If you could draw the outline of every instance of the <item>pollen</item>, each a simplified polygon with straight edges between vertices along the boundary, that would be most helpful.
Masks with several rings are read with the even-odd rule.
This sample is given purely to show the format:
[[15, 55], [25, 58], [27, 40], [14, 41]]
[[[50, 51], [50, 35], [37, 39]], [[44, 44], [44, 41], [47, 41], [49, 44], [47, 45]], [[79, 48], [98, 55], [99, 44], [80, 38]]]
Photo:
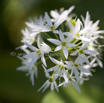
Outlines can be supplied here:
[[73, 65], [76, 67], [78, 67], [78, 65], [76, 64]]
[[55, 26], [50, 27], [51, 30], [54, 31], [55, 30]]
[[79, 53], [82, 54], [83, 52], [83, 50], [79, 50]]
[[75, 19], [71, 19], [70, 21], [74, 27], [76, 24], [76, 20]]
[[62, 42], [62, 46], [66, 46], [66, 42]]
[[77, 33], [74, 35], [78, 37], [79, 35], [79, 33]]

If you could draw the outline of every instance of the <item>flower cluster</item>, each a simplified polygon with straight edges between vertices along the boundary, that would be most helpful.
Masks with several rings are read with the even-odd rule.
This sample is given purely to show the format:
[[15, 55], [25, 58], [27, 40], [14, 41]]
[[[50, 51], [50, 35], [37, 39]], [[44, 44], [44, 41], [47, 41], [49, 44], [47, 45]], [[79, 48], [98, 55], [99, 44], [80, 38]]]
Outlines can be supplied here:
[[[92, 68], [98, 66], [103, 67], [103, 65], [101, 61], [100, 60], [100, 56], [103, 45], [99, 45], [98, 40], [98, 38], [102, 38], [104, 37], [98, 34], [100, 34], [104, 33], [104, 31], [102, 30], [98, 30], [99, 28], [98, 29], [99, 20], [98, 20], [94, 23], [90, 20], [90, 16], [88, 11], [86, 14], [86, 17], [81, 16], [81, 19], [77, 18], [77, 16], [71, 13], [75, 6], [71, 6], [68, 10], [63, 10], [62, 8], [59, 12], [51, 10], [50, 14], [52, 18], [51, 19], [47, 12], [45, 12], [45, 16], [43, 18], [41, 15], [39, 19], [35, 18], [33, 21], [31, 18], [30, 22], [26, 22], [27, 28], [24, 30], [22, 30], [23, 36], [22, 42], [24, 44], [18, 48], [22, 49], [26, 54], [26, 55], [22, 57], [18, 57], [22, 62], [23, 66], [17, 68], [17, 70], [27, 71], [27, 75], [30, 75], [30, 79], [32, 83], [33, 86], [34, 84], [34, 74], [37, 78], [38, 66], [41, 64], [44, 70], [45, 75], [48, 79], [46, 81], [38, 91], [42, 90], [43, 88], [43, 93], [50, 85], [52, 92], [55, 88], [58, 92], [58, 87], [62, 86], [66, 86], [71, 84], [76, 88], [79, 93], [80, 89], [78, 85], [79, 83], [82, 84], [84, 80], [89, 80], [89, 76], [93, 75], [91, 74]], [[50, 62], [55, 65], [52, 66], [54, 67], [49, 67]], [[45, 61], [49, 59], [50, 61], [51, 62]]]

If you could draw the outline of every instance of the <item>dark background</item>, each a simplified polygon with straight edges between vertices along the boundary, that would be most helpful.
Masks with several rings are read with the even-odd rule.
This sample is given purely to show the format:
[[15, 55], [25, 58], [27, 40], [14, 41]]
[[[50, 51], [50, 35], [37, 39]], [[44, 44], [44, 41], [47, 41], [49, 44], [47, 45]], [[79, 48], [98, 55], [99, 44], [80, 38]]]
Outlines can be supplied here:
[[[76, 13], [80, 18], [80, 15], [84, 15], [84, 18], [88, 10], [91, 15], [91, 20], [96, 21], [100, 18], [100, 22], [99, 26], [101, 30], [104, 30], [104, 0], [0, 0], [0, 103], [103, 103], [104, 101], [104, 70], [99, 67], [95, 68], [96, 72], [93, 73], [93, 77], [91, 77], [89, 81], [84, 82], [84, 83], [81, 87], [80, 85], [81, 93], [80, 95], [72, 86], [70, 86], [66, 88], [61, 87], [59, 90], [61, 91], [58, 94], [56, 91], [52, 92], [48, 89], [43, 93], [37, 91], [45, 81], [46, 79], [44, 75], [43, 68], [42, 70], [41, 65], [38, 70], [39, 72], [39, 76], [37, 80], [35, 77], [35, 86], [32, 86], [31, 82], [29, 80], [30, 78], [25, 76], [25, 72], [16, 71], [16, 67], [21, 66], [21, 61], [15, 56], [22, 51], [16, 51], [15, 48], [21, 45], [21, 36], [22, 38], [21, 30], [25, 28], [26, 27], [25, 22], [28, 21], [29, 17], [33, 17], [35, 16], [39, 17], [40, 15], [44, 15], [44, 12], [50, 12], [50, 10], [58, 9], [58, 10], [63, 7], [67, 10], [70, 6], [75, 5], [75, 10], [74, 8], [73, 13]], [[98, 40], [103, 44], [104, 44], [104, 40]], [[9, 53], [14, 52], [15, 52], [14, 56]], [[104, 57], [103, 55], [102, 57], [103, 59]]]

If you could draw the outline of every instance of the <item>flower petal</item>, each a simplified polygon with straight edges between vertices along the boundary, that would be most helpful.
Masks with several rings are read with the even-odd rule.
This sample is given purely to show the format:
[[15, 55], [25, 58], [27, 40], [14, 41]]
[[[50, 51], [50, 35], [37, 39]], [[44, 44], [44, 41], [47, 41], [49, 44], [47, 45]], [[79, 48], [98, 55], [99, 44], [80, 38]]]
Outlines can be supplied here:
[[50, 60], [54, 63], [59, 65], [61, 63], [59, 61], [49, 56]]
[[48, 39], [49, 41], [57, 45], [60, 45], [62, 43], [58, 40], [56, 39]]
[[47, 67], [46, 61], [44, 55], [42, 55], [41, 58], [41, 60], [46, 67]]
[[50, 18], [47, 13], [46, 11], [45, 13], [45, 17], [47, 22], [50, 27], [52, 27], [52, 23]]
[[69, 47], [73, 47], [78, 46], [76, 44], [70, 43], [66, 45]]
[[63, 52], [66, 59], [68, 58], [68, 50], [65, 46], [63, 49]]
[[63, 48], [61, 47], [63, 46], [57, 46], [54, 51], [58, 51]]
[[73, 56], [77, 55], [77, 51], [74, 52], [69, 55]]
[[72, 81], [73, 86], [74, 86], [79, 93], [81, 93], [80, 89], [77, 83], [78, 82]]
[[57, 19], [60, 15], [59, 16], [58, 12], [51, 10], [51, 12], [50, 13], [53, 18]]

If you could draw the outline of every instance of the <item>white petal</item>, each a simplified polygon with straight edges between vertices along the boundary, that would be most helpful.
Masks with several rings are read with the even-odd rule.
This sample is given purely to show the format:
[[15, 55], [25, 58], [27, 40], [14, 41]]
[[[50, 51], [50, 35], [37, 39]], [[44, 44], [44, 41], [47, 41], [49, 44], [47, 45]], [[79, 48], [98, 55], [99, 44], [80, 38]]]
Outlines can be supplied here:
[[69, 26], [72, 32], [74, 29], [74, 27], [71, 22], [67, 20]]
[[59, 19], [58, 17], [55, 23], [55, 28], [57, 28], [60, 24], [66, 20], [66, 16], [68, 12], [66, 11], [64, 11], [59, 17]]
[[75, 32], [79, 32], [80, 30], [81, 22], [78, 18], [75, 26]]
[[80, 58], [81, 60], [80, 56], [78, 56], [75, 61], [76, 64], [81, 64]]
[[100, 54], [98, 52], [91, 50], [84, 50], [84, 53], [89, 54], [96, 55]]
[[31, 49], [36, 51], [37, 49], [37, 48], [27, 43], [24, 43], [25, 45]]
[[39, 56], [36, 56], [29, 64], [29, 66], [33, 65], [37, 60], [38, 58], [39, 60]]
[[55, 67], [52, 67], [45, 71], [46, 72], [50, 72], [55, 70], [58, 69], [58, 66], [53, 66]]
[[103, 68], [103, 65], [101, 61], [97, 58], [96, 59], [100, 67]]
[[70, 35], [66, 38], [66, 42], [69, 42], [73, 39], [74, 35], [72, 34], [68, 34]]
[[63, 52], [66, 59], [68, 58], [68, 50], [65, 46], [63, 49]]
[[49, 41], [57, 45], [60, 45], [62, 43], [58, 40], [56, 39], [48, 39]]
[[72, 81], [73, 86], [74, 86], [79, 93], [81, 93], [80, 89], [77, 83], [78, 82]]
[[63, 76], [64, 78], [66, 83], [68, 83], [68, 78], [66, 73], [64, 71]]
[[28, 70], [28, 66], [22, 66], [15, 69], [17, 70], [21, 71], [19, 70], [25, 71], [23, 70]]
[[55, 90], [54, 89], [54, 83], [52, 81], [51, 86], [51, 91]]
[[47, 67], [46, 61], [44, 55], [42, 55], [41, 58], [41, 60], [46, 67]]
[[60, 33], [59, 37], [60, 35], [60, 40], [63, 41], [64, 41], [64, 36], [62, 32], [61, 31], [60, 29]]
[[28, 22], [24, 23], [29, 27], [31, 28], [35, 28], [35, 24]]
[[78, 69], [77, 71], [77, 69], [73, 69], [73, 71], [75, 75], [77, 82], [79, 81]]
[[50, 13], [53, 18], [57, 19], [60, 15], [59, 16], [58, 12], [51, 10], [51, 12]]
[[54, 63], [59, 65], [61, 63], [59, 61], [49, 56], [50, 60]]
[[81, 66], [79, 66], [78, 69], [85, 73], [91, 74], [91, 72], [87, 69], [86, 69]]
[[45, 87], [42, 92], [43, 92], [49, 87], [50, 83], [49, 81]]
[[73, 56], [77, 55], [77, 51], [74, 52], [69, 55]]
[[90, 39], [86, 38], [88, 37], [80, 36], [79, 40], [80, 38], [83, 42], [84, 41], [90, 42]]
[[65, 61], [66, 65], [67, 63], [67, 68], [70, 69], [74, 69], [72, 68], [73, 66], [72, 67], [73, 63], [72, 61]]
[[43, 67], [45, 71], [44, 71], [47, 78], [51, 77], [50, 76], [50, 75], [47, 71], [46, 73], [46, 69], [44, 65], [42, 63], [42, 67]]
[[45, 88], [46, 83], [47, 85], [48, 80], [41, 86], [43, 87], [39, 88], [37, 92], [39, 92], [44, 86]]
[[57, 46], [54, 51], [58, 51], [63, 48], [61, 47], [63, 46]]
[[47, 22], [50, 27], [52, 27], [52, 23], [50, 18], [47, 13], [46, 11], [45, 13], [45, 17]]
[[68, 15], [75, 7], [75, 6], [71, 6], [68, 10]]
[[83, 42], [82, 46], [81, 47], [82, 49], [85, 48], [89, 45], [89, 42]]
[[41, 49], [40, 41], [40, 37], [38, 37], [38, 39], [37, 44], [39, 49]]
[[34, 72], [35, 71], [31, 72], [30, 76], [30, 80], [31, 80], [33, 87], [34, 85]]
[[54, 81], [55, 88], [59, 93], [58, 87], [56, 82]]
[[73, 47], [78, 46], [76, 44], [70, 43], [66, 45], [69, 47]]

